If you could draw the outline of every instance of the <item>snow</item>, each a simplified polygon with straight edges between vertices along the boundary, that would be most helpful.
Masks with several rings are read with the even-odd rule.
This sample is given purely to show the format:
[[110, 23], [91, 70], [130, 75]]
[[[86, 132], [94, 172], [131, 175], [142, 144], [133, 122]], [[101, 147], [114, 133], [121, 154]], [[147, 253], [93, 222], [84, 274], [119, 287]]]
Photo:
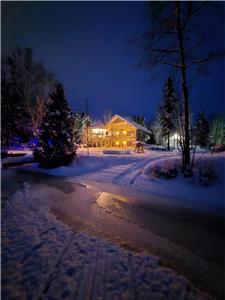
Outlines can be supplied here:
[[124, 154], [131, 154], [131, 151], [129, 150], [103, 150], [103, 154], [121, 154], [119, 155]]
[[[224, 186], [225, 155], [224, 153], [215, 155], [207, 154], [196, 155], [196, 162], [197, 166], [202, 165], [211, 165], [215, 171], [218, 177], [216, 181], [209, 186], [200, 186], [199, 181], [197, 174], [190, 178], [183, 178], [181, 175], [174, 179], [165, 180], [156, 178], [151, 178], [150, 172], [149, 170], [155, 165], [166, 164], [167, 159], [160, 161], [156, 161], [149, 165], [147, 169], [142, 175], [138, 177], [134, 185], [137, 190], [144, 190], [149, 193], [162, 196], [166, 196], [174, 199], [180, 201], [188, 203], [192, 206], [195, 207], [195, 206], [203, 210], [209, 208], [214, 211], [219, 213], [224, 214], [225, 204], [225, 186]], [[168, 162], [180, 162], [180, 159], [176, 158], [170, 159], [169, 157]]]
[[[8, 157], [4, 158], [1, 160], [1, 164], [4, 166], [5, 165], [14, 165], [18, 164], [29, 163], [34, 162], [34, 160], [33, 156], [32, 151], [27, 151], [23, 153], [26, 154], [22, 156]], [[14, 154], [16, 153], [14, 152], [13, 152]]]
[[[207, 295], [203, 295], [192, 287], [184, 277], [178, 275], [171, 270], [160, 266], [159, 258], [152, 255], [136, 254], [96, 237], [92, 237], [84, 232], [76, 232], [58, 220], [50, 211], [55, 199], [46, 199], [44, 189], [33, 189], [29, 183], [25, 182], [22, 188], [12, 195], [6, 203], [2, 212], [2, 298], [7, 299], [115, 299], [149, 299], [149, 295], [154, 299], [211, 299]], [[80, 190], [78, 185], [76, 191]]]
[[167, 149], [165, 146], [158, 145], [154, 145], [148, 144], [150, 145], [146, 145], [145, 147], [155, 151], [156, 150], [161, 151], [159, 150], [164, 151], [168, 150]]
[[77, 181], [89, 184], [98, 182], [103, 183], [109, 187], [112, 185], [115, 192], [122, 186], [127, 188], [128, 195], [132, 194], [132, 190], [148, 194], [149, 195], [164, 197], [166, 201], [172, 205], [177, 205], [190, 206], [196, 209], [205, 210], [210, 210], [220, 214], [224, 214], [224, 177], [225, 153], [217, 154], [211, 154], [207, 152], [203, 153], [196, 153], [196, 160], [211, 162], [216, 167], [219, 174], [219, 180], [208, 187], [200, 186], [196, 183], [194, 178], [190, 179], [185, 179], [180, 177], [173, 179], [167, 180], [152, 178], [148, 173], [149, 168], [154, 164], [164, 163], [166, 160], [181, 159], [180, 152], [175, 151], [169, 152], [162, 152], [146, 150], [144, 154], [139, 154], [131, 153], [131, 155], [117, 155], [103, 154], [102, 149], [90, 149], [90, 156], [87, 156], [85, 149], [78, 151], [77, 159], [69, 166], [53, 169], [37, 170], [60, 176], [65, 176], [71, 181]]

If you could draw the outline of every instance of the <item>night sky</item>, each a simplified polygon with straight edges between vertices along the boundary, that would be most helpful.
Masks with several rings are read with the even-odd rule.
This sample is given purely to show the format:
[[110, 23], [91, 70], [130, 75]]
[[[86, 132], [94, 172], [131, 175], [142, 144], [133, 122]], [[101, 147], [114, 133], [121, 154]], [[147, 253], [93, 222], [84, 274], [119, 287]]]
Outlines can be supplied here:
[[[153, 118], [160, 103], [164, 83], [168, 74], [166, 69], [152, 81], [153, 71], [137, 67], [139, 56], [131, 51], [131, 42], [145, 32], [149, 25], [149, 20], [147, 15], [146, 2], [41, 2], [1, 2], [2, 10], [2, 53], [6, 52], [17, 46], [26, 47], [31, 47], [37, 60], [42, 60], [48, 70], [53, 72], [64, 85], [67, 97], [73, 109], [84, 110], [85, 106], [84, 98], [88, 97], [90, 114], [95, 117], [101, 117], [104, 110], [111, 108], [113, 113], [125, 115], [144, 114], [147, 120]], [[210, 64], [208, 76], [200, 75], [192, 78], [193, 87], [191, 93], [192, 111], [195, 112], [204, 109], [210, 118], [219, 113], [224, 112], [224, 59]], [[206, 32], [209, 25], [213, 32], [214, 43], [218, 46], [225, 44], [224, 23], [224, 3], [217, 3], [217, 9], [220, 13], [220, 17], [213, 15], [214, 7], [206, 16], [205, 21], [201, 21], [201, 25]]]

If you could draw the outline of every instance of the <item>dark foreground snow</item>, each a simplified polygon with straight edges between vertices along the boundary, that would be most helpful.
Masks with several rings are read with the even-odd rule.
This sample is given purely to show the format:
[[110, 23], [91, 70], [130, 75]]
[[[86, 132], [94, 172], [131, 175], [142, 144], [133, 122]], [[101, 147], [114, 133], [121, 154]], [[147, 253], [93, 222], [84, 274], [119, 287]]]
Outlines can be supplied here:
[[138, 255], [123, 249], [111, 243], [89, 235], [83, 232], [75, 232], [55, 218], [50, 209], [50, 202], [37, 197], [32, 200], [31, 186], [26, 182], [22, 188], [8, 198], [2, 212], [2, 299], [134, 299], [210, 299], [205, 295], [203, 295], [191, 286], [185, 278], [175, 274], [172, 270], [161, 267], [158, 258], [152, 255]]

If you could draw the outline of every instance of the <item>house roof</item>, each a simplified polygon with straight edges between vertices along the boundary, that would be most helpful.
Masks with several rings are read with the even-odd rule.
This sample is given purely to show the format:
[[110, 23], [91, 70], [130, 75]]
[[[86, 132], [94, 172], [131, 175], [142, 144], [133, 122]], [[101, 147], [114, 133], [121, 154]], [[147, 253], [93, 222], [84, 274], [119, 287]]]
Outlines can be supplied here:
[[151, 131], [146, 128], [143, 126], [137, 123], [130, 119], [132, 118], [128, 117], [123, 117], [117, 114], [115, 115], [114, 115], [108, 123], [108, 124], [114, 121], [117, 117], [127, 122], [132, 126], [139, 130], [143, 131], [149, 134], [151, 134]]

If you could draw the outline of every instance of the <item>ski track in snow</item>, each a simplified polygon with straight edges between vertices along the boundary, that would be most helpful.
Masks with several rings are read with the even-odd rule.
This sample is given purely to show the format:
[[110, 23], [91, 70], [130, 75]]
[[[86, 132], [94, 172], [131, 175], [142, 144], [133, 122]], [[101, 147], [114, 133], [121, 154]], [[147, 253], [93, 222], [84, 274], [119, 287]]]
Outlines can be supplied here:
[[6, 204], [2, 213], [2, 299], [74, 299], [78, 300], [89, 299], [130, 299], [148, 299], [151, 294], [151, 299], [209, 299], [205, 296], [201, 298], [196, 290], [192, 288], [184, 277], [176, 275], [172, 270], [160, 267], [158, 258], [151, 255], [138, 255], [98, 238], [92, 237], [85, 233], [74, 233], [65, 225], [56, 219], [50, 212], [50, 203], [33, 195], [29, 185], [25, 184], [23, 190], [15, 193], [11, 201]]

